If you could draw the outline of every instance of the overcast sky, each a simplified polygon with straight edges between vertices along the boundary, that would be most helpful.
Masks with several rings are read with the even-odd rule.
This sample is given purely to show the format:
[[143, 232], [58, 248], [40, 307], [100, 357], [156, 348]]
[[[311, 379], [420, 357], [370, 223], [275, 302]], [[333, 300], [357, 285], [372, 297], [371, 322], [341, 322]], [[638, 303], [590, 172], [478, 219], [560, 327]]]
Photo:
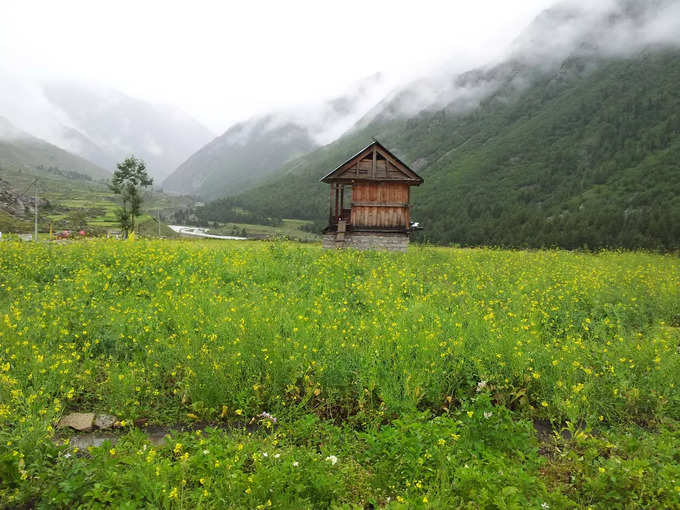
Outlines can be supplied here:
[[269, 110], [330, 97], [346, 89], [353, 82], [381, 70], [394, 83], [402, 82], [444, 65], [465, 69], [498, 58], [518, 33], [555, 0], [421, 0], [417, 1], [373, 0], [201, 1], [196, 0], [183, 2], [134, 0], [98, 1], [42, 0], [0, 0], [0, 67], [11, 74], [95, 82], [153, 102], [177, 105], [219, 134], [232, 123]]

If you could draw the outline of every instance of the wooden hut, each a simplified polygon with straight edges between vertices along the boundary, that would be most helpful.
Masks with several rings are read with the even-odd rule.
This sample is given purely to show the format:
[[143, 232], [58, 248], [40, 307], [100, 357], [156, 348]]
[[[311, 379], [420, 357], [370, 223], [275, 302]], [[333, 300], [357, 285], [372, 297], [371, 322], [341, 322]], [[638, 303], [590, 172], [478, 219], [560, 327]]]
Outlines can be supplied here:
[[359, 249], [380, 249], [405, 251], [408, 246], [410, 227], [410, 187], [422, 184], [424, 180], [381, 144], [376, 140], [320, 180], [330, 184], [330, 199], [329, 224], [324, 231], [323, 244], [325, 248], [353, 247]]

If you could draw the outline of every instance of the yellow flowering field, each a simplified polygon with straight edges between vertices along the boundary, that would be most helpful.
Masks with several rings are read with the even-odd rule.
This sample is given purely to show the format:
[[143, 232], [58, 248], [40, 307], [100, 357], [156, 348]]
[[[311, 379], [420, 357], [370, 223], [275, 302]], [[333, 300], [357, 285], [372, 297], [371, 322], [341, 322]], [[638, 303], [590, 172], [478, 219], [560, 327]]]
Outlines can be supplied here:
[[[0, 506], [172, 508], [490, 508], [673, 507], [680, 503], [680, 259], [669, 255], [605, 252], [593, 254], [411, 247], [407, 254], [321, 250], [320, 246], [289, 243], [146, 241], [127, 243], [100, 240], [61, 245], [0, 242]], [[117, 416], [115, 433], [101, 446], [79, 449], [68, 443], [74, 434], [56, 426], [61, 417], [73, 412], [107, 413]], [[169, 432], [161, 444], [149, 442], [148, 431], [161, 426]]]

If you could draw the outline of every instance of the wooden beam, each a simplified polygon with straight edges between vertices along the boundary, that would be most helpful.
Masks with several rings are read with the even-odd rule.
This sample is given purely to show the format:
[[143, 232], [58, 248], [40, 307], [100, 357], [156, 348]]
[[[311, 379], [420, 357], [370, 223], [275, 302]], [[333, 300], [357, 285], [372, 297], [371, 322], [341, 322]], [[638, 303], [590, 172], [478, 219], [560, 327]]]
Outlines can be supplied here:
[[[342, 166], [338, 167], [333, 173], [337, 175], [341, 175], [345, 171], [352, 169], [355, 164], [359, 165], [358, 164], [359, 161], [369, 155], [373, 149], [373, 147], [368, 147], [360, 153], [355, 156], [350, 160], [345, 162]], [[358, 174], [358, 167], [357, 169], [357, 176]]]
[[404, 208], [410, 208], [409, 203], [395, 202], [352, 202], [351, 207], [383, 207]]
[[336, 185], [335, 194], [335, 218], [337, 218], [339, 214], [338, 213], [338, 205], [339, 200], [338, 199], [339, 185]]
[[[409, 210], [406, 211], [406, 215], [405, 228], [410, 229], [410, 207]], [[408, 187], [407, 193], [408, 191], [407, 199], [410, 205], [410, 196], [411, 192], [410, 191], [410, 187]]]
[[[340, 215], [342, 215], [344, 211], [344, 184], [341, 184], [340, 187]], [[343, 219], [347, 219], [345, 218], [343, 217]]]
[[[410, 179], [415, 180], [415, 176], [412, 171], [399, 162], [395, 160], [388, 154], [381, 150], [380, 151], [376, 146], [375, 150], [380, 152], [380, 153], [386, 160], [386, 161], [390, 163], [401, 172], [406, 175]], [[389, 169], [386, 170], [389, 171]]]
[[368, 175], [363, 175], [348, 177], [343, 177], [333, 181], [333, 182], [337, 183], [348, 184], [352, 184], [356, 182], [371, 182], [402, 183], [407, 184], [410, 186], [414, 186], [420, 184], [417, 180], [409, 178], [405, 176], [402, 178], [378, 177], [371, 177], [369, 173]]
[[377, 161], [377, 152], [376, 147], [373, 148], [372, 161], [372, 177], [376, 177]]

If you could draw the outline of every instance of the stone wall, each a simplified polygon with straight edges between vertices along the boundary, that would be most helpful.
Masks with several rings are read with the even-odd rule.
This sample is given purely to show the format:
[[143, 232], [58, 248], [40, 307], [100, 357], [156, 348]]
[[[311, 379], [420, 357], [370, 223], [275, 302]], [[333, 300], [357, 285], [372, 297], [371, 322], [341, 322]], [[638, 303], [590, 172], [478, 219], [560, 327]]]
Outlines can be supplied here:
[[408, 234], [404, 233], [358, 232], [348, 232], [344, 234], [344, 241], [336, 241], [336, 233], [330, 233], [324, 234], [322, 243], [324, 249], [352, 248], [362, 250], [376, 250], [399, 251], [404, 252], [408, 249], [409, 239]]

